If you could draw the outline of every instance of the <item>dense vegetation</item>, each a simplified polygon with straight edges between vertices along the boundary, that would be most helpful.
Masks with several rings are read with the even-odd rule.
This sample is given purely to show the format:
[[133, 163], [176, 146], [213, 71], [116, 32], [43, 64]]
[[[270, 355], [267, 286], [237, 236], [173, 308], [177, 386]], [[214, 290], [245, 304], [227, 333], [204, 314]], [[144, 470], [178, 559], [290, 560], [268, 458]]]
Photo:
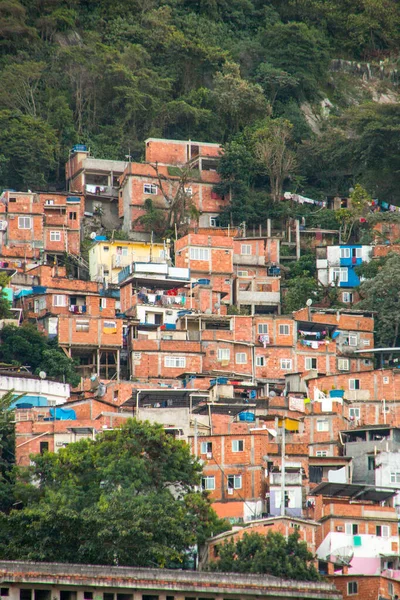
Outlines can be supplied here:
[[300, 540], [300, 536], [297, 531], [286, 538], [277, 532], [269, 531], [267, 535], [262, 535], [258, 533], [246, 533], [236, 542], [232, 539], [218, 546], [218, 559], [209, 566], [213, 571], [267, 574], [282, 578], [309, 581], [319, 580], [320, 576], [314, 564], [314, 557], [307, 547], [306, 542]]
[[[384, 66], [395, 71], [400, 41], [400, 5], [394, 0], [295, 0], [231, 0], [115, 0], [4, 0], [0, 2], [0, 80], [3, 92], [0, 98], [0, 186], [37, 189], [64, 185], [63, 167], [73, 143], [87, 143], [95, 156], [122, 159], [127, 155], [141, 159], [144, 139], [151, 136], [224, 142], [228, 151], [227, 164], [222, 166], [225, 184], [233, 184], [233, 217], [240, 219], [238, 205], [247, 207], [247, 220], [259, 221], [263, 216], [269, 192], [275, 197], [276, 183], [317, 196], [338, 192], [345, 193], [355, 182], [361, 182], [374, 197], [400, 199], [397, 183], [400, 112], [398, 104], [373, 104], [371, 92], [359, 86], [353, 88], [347, 74], [330, 72], [330, 60], [340, 58], [383, 62]], [[287, 157], [280, 173], [271, 173], [263, 147], [264, 141], [275, 142], [284, 131]], [[321, 99], [330, 98], [329, 118], [321, 119], [314, 133], [304, 115], [308, 111], [322, 117]], [[382, 80], [378, 95], [392, 85]]]
[[[69, 445], [55, 454], [49, 452], [33, 457], [33, 464], [25, 472], [21, 469], [17, 478], [3, 477], [2, 466], [0, 461], [0, 503], [3, 492], [10, 502], [1, 505], [0, 522], [1, 531], [0, 558], [97, 564], [112, 564], [153, 567], [183, 567], [194, 549], [213, 533], [219, 533], [229, 528], [228, 524], [219, 520], [212, 509], [208, 496], [194, 490], [200, 481], [201, 465], [191, 454], [188, 445], [166, 434], [162, 426], [129, 420], [120, 429], [104, 432], [94, 440], [84, 440]], [[3, 429], [0, 403], [0, 442]]]

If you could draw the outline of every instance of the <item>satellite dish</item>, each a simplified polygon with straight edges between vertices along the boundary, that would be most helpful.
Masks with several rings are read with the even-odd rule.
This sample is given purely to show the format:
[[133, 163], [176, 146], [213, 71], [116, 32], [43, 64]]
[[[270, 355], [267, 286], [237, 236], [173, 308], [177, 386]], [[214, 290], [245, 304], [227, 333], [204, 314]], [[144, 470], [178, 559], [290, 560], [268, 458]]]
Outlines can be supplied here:
[[45, 379], [47, 375], [45, 371], [40, 371], [39, 373], [39, 377], [43, 380]]
[[218, 302], [217, 301], [214, 305], [215, 308], [218, 309], [220, 308], [221, 304]]
[[312, 299], [308, 299], [306, 302], [306, 304], [309, 308], [311, 306], [313, 302]]
[[276, 397], [276, 392], [272, 390], [273, 391], [269, 392], [269, 397], [274, 398], [272, 397]]
[[90, 237], [93, 241], [95, 239], [96, 235], [95, 231], [94, 233], [93, 231], [90, 235]]
[[341, 565], [350, 566], [352, 560], [354, 555], [354, 551], [352, 546], [347, 546], [336, 549], [332, 554], [334, 562]]

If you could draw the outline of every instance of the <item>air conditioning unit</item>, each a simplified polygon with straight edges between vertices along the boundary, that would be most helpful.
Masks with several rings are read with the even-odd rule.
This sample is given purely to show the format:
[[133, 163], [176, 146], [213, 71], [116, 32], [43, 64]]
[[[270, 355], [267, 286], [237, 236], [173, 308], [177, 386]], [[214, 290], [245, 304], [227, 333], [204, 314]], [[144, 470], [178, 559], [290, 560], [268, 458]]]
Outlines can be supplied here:
[[168, 315], [172, 315], [173, 313], [173, 311], [171, 310], [167, 310], [166, 313]]
[[211, 459], [212, 457], [212, 452], [207, 452], [206, 457], [208, 458], [206, 459]]
[[58, 441], [57, 443], [56, 441], [56, 446], [59, 447], [64, 446], [64, 442]]
[[232, 489], [234, 488], [228, 488], [227, 493], [228, 491], [228, 495], [233, 495], [234, 490]]
[[336, 531], [343, 531], [343, 526], [336, 526]]

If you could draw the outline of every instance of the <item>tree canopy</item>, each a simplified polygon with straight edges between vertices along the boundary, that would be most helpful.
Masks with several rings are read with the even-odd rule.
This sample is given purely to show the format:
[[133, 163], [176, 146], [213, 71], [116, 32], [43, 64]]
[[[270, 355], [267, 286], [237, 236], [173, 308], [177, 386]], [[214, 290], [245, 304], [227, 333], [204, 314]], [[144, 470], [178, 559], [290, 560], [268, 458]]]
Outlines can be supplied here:
[[255, 573], [267, 574], [282, 578], [310, 581], [320, 580], [319, 574], [313, 563], [314, 557], [307, 547], [306, 542], [300, 541], [300, 536], [297, 531], [286, 538], [278, 532], [269, 531], [267, 535], [262, 535], [258, 533], [246, 533], [234, 543], [233, 538], [218, 546], [218, 559], [210, 564], [211, 570], [224, 572]]
[[113, 564], [151, 567], [182, 566], [190, 553], [212, 533], [220, 532], [227, 528], [227, 523], [219, 520], [212, 509], [207, 495], [195, 490], [200, 481], [201, 465], [191, 454], [189, 446], [167, 434], [161, 426], [129, 419], [121, 428], [101, 433], [95, 440], [84, 440], [69, 445], [55, 454], [49, 452], [32, 457], [33, 465], [30, 470], [31, 482], [20, 495], [20, 510], [14, 510], [0, 516], [1, 529], [0, 554], [1, 558], [100, 564]]

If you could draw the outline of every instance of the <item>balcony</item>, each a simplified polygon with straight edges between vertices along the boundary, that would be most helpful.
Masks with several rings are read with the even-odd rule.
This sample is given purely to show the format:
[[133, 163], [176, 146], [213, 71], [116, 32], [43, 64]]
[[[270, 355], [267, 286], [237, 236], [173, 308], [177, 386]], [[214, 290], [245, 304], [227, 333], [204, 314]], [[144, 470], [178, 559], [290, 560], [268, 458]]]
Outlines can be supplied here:
[[101, 197], [118, 198], [119, 191], [117, 187], [105, 185], [85, 184], [85, 190], [86, 194]]
[[[285, 485], [289, 486], [291, 485], [302, 486], [302, 474], [299, 472], [285, 472]], [[279, 472], [277, 473], [270, 473], [269, 477], [271, 486], [281, 486], [281, 473]]]
[[269, 305], [280, 305], [280, 293], [278, 292], [247, 291], [241, 291], [241, 289], [238, 293], [238, 303], [241, 304]]
[[237, 265], [244, 265], [261, 266], [265, 266], [265, 256], [254, 255], [250, 255], [234, 254], [233, 257], [233, 263]]

